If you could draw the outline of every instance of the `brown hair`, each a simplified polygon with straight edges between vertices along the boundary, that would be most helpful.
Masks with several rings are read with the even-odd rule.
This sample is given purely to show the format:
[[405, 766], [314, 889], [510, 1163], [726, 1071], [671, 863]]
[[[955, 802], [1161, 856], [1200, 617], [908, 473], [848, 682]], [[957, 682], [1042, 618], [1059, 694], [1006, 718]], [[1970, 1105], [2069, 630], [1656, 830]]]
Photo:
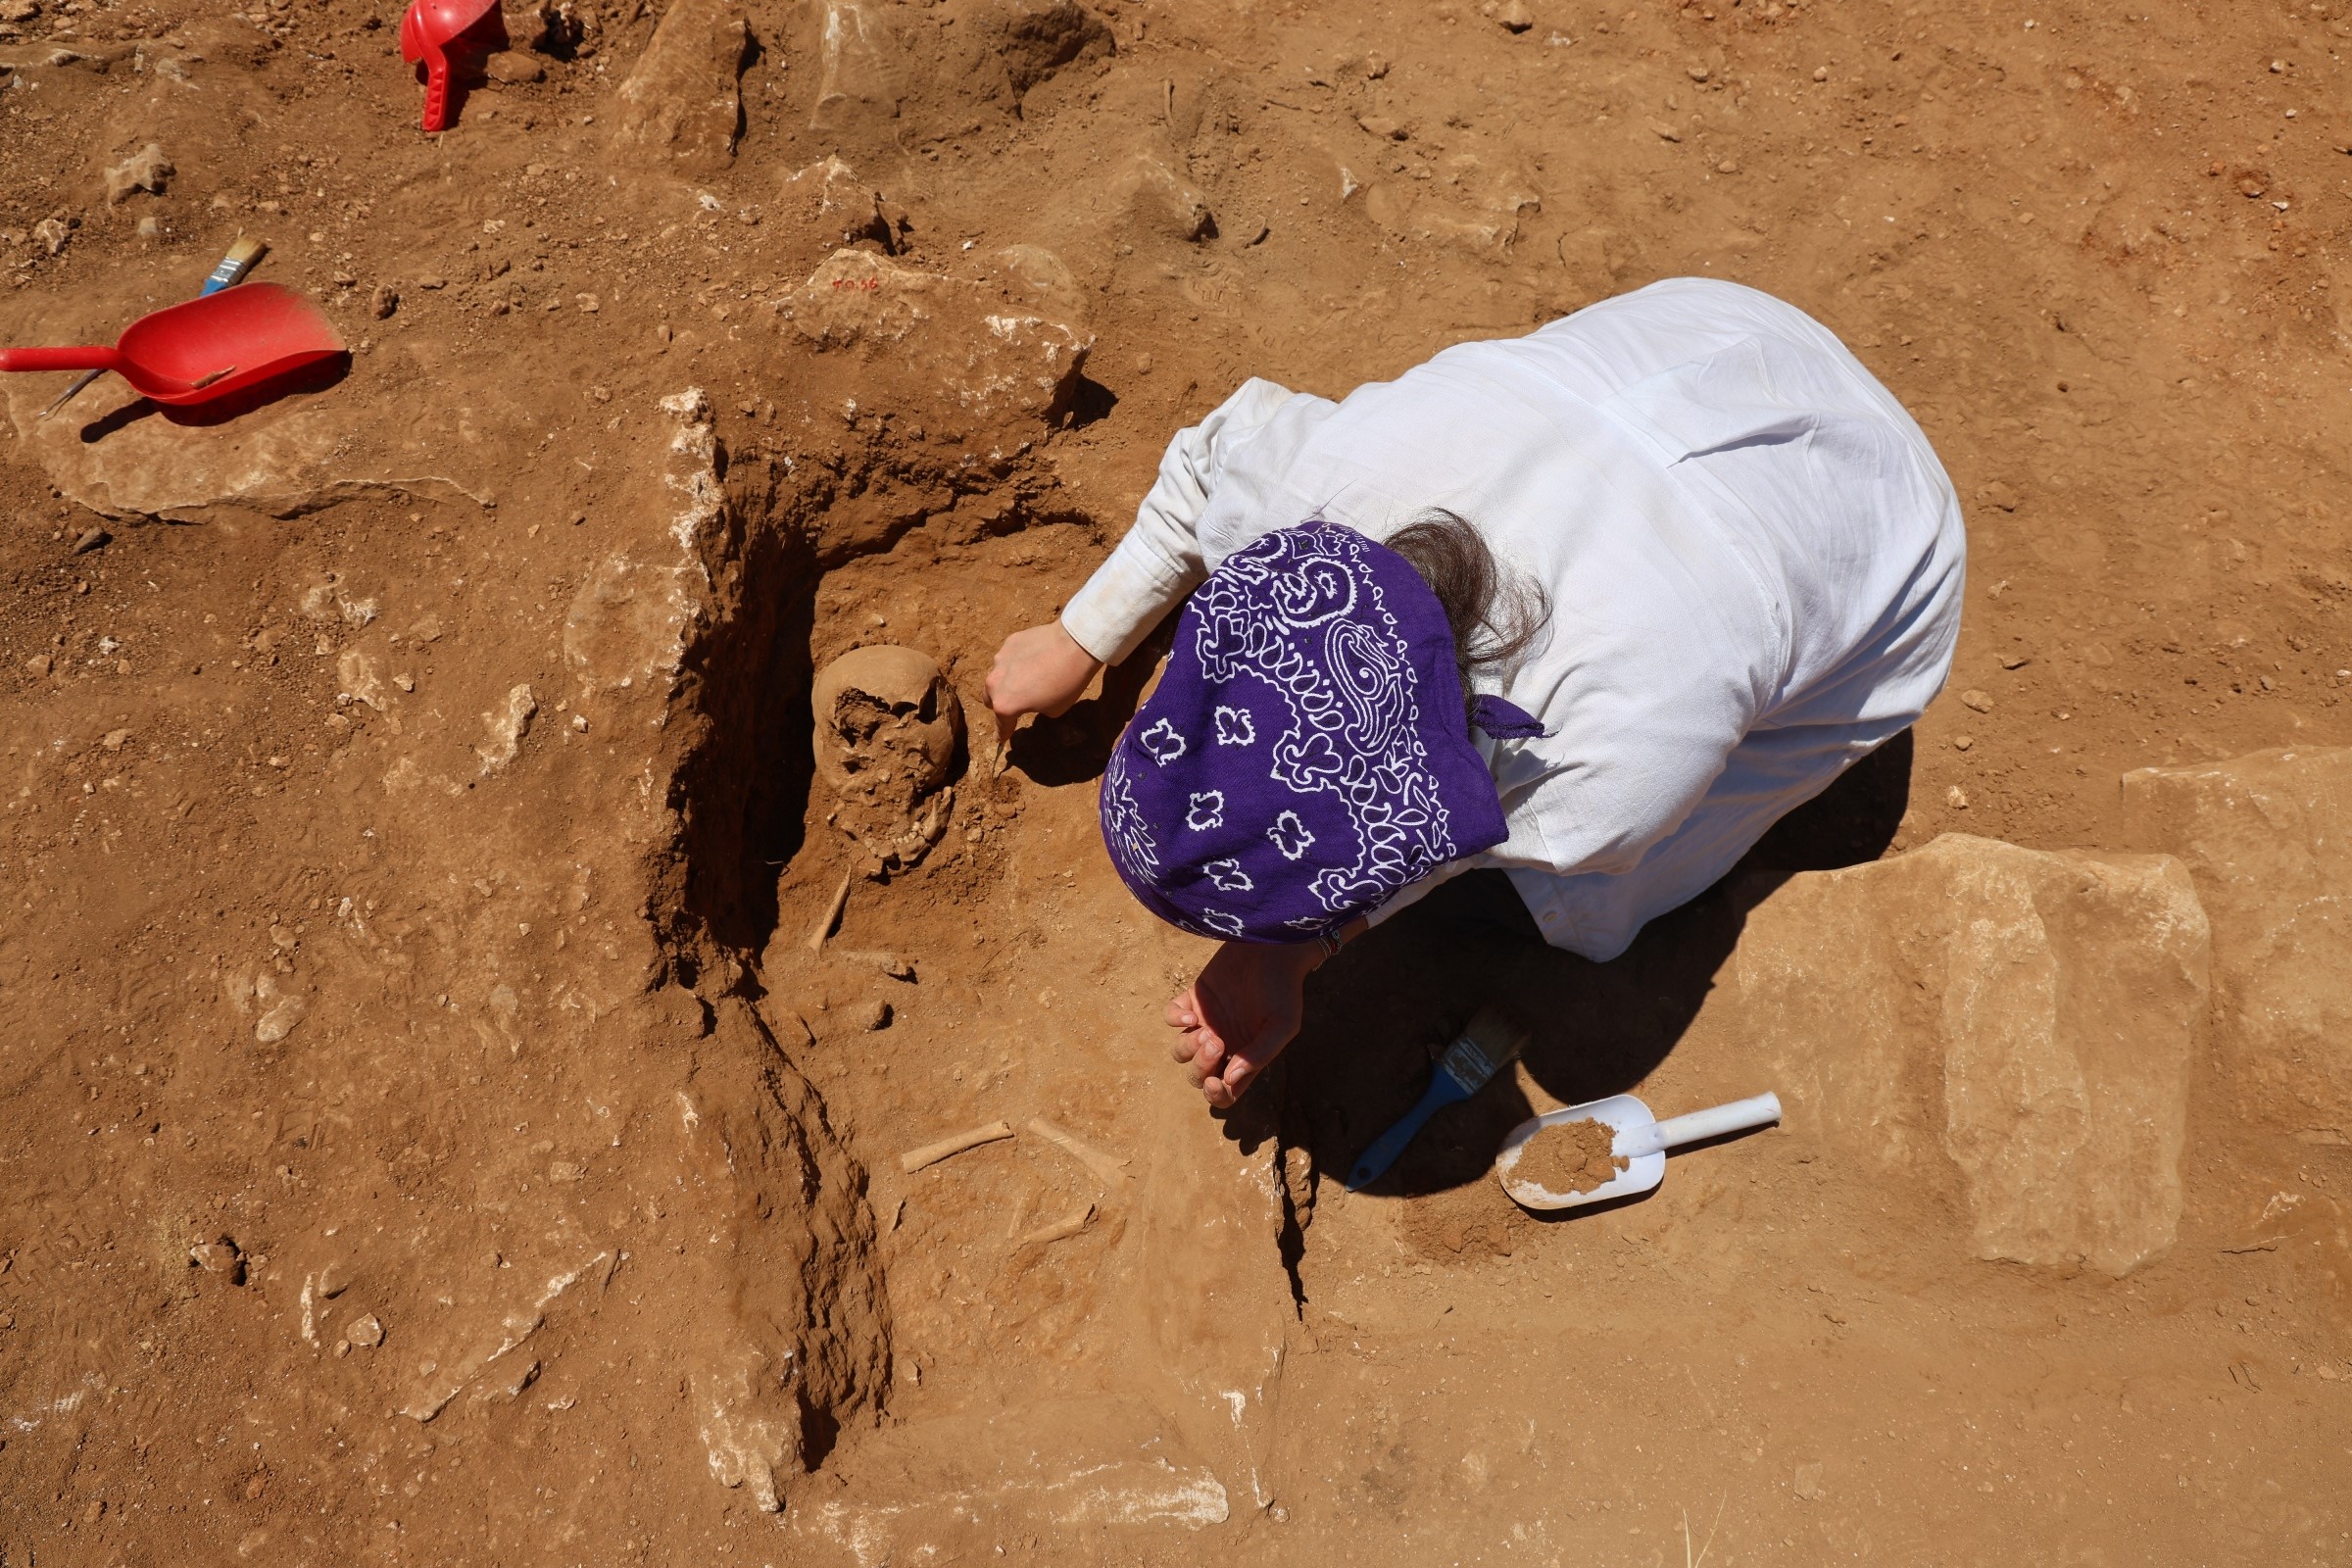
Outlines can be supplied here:
[[1385, 545], [1405, 559], [1436, 596], [1452, 631], [1465, 710], [1471, 702], [1473, 674], [1513, 663], [1529, 650], [1548, 619], [1550, 605], [1543, 588], [1501, 567], [1483, 536], [1464, 518], [1448, 511], [1432, 509], [1384, 540]]

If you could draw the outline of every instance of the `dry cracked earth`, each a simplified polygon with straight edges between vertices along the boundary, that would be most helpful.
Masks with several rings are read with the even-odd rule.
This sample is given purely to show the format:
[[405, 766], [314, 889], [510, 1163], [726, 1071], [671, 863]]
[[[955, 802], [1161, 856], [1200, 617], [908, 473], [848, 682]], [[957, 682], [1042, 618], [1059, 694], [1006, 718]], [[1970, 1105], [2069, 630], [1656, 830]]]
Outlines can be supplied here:
[[[334, 372], [214, 419], [165, 413], [108, 377], [48, 419], [57, 374], [9, 375], [0, 445], [0, 1563], [2352, 1563], [2352, 504], [2339, 435], [2352, 414], [2341, 302], [2352, 200], [2342, 0], [2155, 6], [1864, 0], [1271, 4], [1209, 0], [555, 0], [503, 15], [508, 46], [461, 74], [453, 128], [427, 137], [387, 2], [0, 0], [0, 343], [96, 342], [193, 290], [240, 231], [271, 247], [257, 274], [319, 299], [351, 350]], [[1302, 1039], [1233, 1116], [1211, 1117], [1165, 1060], [1157, 1008], [1203, 955], [1127, 901], [1095, 838], [1094, 778], [1151, 665], [1142, 656], [1067, 715], [1000, 737], [979, 694], [997, 641], [1049, 616], [1121, 532], [1168, 436], [1253, 374], [1329, 395], [1657, 278], [1700, 272], [1757, 284], [1815, 313], [1919, 415], [1967, 501], [1974, 561], [1952, 689], [1921, 722], [1608, 966], [1520, 944], [1466, 878], [1317, 975]], [[1533, 1110], [1631, 1090], [1673, 1111], [1769, 1089], [1788, 1106], [1780, 1128], [1677, 1156], [1649, 1199], [1550, 1220], [1513, 1207], [1488, 1170], [1500, 1136]], [[1337, 1180], [1485, 1000], [1531, 1026], [1527, 1055], [1363, 1194]]]

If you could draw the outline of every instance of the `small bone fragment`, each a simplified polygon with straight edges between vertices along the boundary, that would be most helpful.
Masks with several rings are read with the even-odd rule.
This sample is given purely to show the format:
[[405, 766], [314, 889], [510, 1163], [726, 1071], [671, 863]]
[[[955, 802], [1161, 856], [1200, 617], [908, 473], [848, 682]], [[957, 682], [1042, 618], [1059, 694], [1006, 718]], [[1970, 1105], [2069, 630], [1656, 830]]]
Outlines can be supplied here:
[[845, 871], [836, 892], [825, 912], [811, 932], [807, 944], [808, 952], [820, 952], [826, 939], [844, 912], [854, 877], [854, 871]]
[[1013, 1131], [1007, 1123], [998, 1120], [904, 1152], [899, 1159], [903, 1171], [909, 1174], [953, 1155], [987, 1143], [1013, 1138]]
[[1046, 1245], [1077, 1236], [1088, 1226], [1096, 1211], [1096, 1206], [1091, 1200], [1060, 1220], [1032, 1232], [1020, 1239], [1015, 1245], [1016, 1249]]
[[1012, 736], [1019, 720], [996, 713], [992, 708], [991, 713], [994, 723], [994, 737], [988, 772], [991, 777], [1002, 775], [1007, 763]]
[[1085, 1165], [1109, 1187], [1122, 1186], [1128, 1179], [1122, 1167], [1127, 1161], [1092, 1148], [1067, 1132], [1040, 1118], [1033, 1118], [1026, 1125], [1029, 1131], [1058, 1147]]

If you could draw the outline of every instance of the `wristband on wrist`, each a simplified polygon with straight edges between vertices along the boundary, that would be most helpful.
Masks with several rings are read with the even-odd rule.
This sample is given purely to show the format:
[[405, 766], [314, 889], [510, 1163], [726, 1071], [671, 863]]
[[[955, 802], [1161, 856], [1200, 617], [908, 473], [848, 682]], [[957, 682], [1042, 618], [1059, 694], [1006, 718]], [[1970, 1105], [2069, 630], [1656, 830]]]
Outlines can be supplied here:
[[1322, 961], [1327, 961], [1341, 951], [1344, 945], [1344, 938], [1336, 931], [1327, 930], [1318, 934], [1315, 940], [1320, 950]]

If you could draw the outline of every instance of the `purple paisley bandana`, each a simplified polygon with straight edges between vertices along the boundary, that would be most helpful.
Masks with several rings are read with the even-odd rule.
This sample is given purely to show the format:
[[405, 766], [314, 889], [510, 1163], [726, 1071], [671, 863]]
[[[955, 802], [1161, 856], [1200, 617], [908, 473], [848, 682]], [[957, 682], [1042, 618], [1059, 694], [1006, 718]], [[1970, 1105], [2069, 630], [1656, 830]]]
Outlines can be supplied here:
[[[1184, 607], [1171, 659], [1158, 686], [1122, 734], [1103, 774], [1100, 809], [1104, 840], [1123, 881], [1154, 914], [1198, 935], [1263, 943], [1302, 942], [1372, 910], [1442, 863], [1488, 849], [1507, 836], [1494, 782], [1468, 735], [1450, 629], [1433, 593], [1403, 558], [1346, 527], [1318, 520], [1271, 533], [1223, 561]], [[1480, 698], [1479, 722], [1491, 732], [1543, 733], [1528, 715], [1494, 698]]]

